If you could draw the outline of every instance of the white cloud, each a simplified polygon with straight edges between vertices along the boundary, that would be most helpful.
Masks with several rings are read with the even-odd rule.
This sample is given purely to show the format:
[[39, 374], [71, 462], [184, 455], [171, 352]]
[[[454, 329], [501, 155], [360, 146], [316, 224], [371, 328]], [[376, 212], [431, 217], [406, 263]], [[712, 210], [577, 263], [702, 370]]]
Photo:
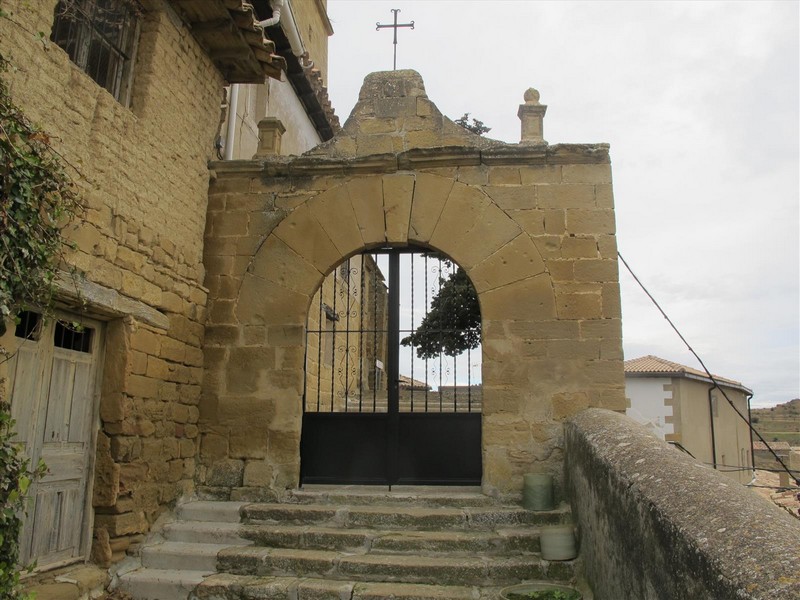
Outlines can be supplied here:
[[[329, 89], [338, 114], [345, 119], [355, 102], [364, 75], [392, 67], [391, 31], [375, 31], [375, 22], [391, 22], [391, 8], [400, 8], [399, 22], [415, 21], [415, 29], [399, 31], [398, 68], [416, 68], [423, 76], [429, 97], [451, 118], [469, 112], [493, 128], [489, 136], [511, 142], [519, 141], [518, 105], [527, 86], [536, 86], [548, 107], [544, 137], [551, 142], [610, 142], [613, 165], [620, 250], [715, 373], [744, 382], [756, 392], [754, 403], [778, 403], [800, 396], [800, 265], [799, 108], [800, 104], [798, 2], [489, 2], [449, 1], [399, 2], [330, 0], [328, 7], [336, 32], [331, 39]], [[694, 360], [623, 272], [621, 276], [626, 356], [653, 354], [695, 366]]]

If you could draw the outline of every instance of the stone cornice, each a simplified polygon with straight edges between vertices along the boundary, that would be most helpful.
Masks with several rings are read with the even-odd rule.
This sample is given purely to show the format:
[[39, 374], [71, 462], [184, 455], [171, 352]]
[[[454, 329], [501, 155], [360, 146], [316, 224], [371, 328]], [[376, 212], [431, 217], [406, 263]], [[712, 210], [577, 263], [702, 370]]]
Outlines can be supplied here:
[[432, 168], [467, 166], [526, 166], [572, 164], [610, 164], [609, 144], [576, 144], [536, 145], [526, 144], [499, 146], [483, 149], [461, 146], [415, 149], [396, 154], [382, 154], [351, 158], [315, 156], [280, 156], [262, 160], [213, 161], [208, 166], [217, 178], [265, 175], [272, 177], [303, 177], [385, 173]]

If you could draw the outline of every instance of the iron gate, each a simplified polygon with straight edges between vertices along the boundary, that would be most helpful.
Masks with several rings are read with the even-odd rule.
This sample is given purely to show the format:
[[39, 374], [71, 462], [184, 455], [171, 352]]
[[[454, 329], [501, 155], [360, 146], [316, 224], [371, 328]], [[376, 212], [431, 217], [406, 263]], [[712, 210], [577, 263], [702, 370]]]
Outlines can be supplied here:
[[305, 388], [301, 446], [301, 483], [478, 485], [481, 479], [481, 452], [480, 315], [474, 290], [465, 275], [452, 261], [429, 251], [416, 248], [387, 248], [351, 257], [328, 276], [313, 299], [307, 327]]

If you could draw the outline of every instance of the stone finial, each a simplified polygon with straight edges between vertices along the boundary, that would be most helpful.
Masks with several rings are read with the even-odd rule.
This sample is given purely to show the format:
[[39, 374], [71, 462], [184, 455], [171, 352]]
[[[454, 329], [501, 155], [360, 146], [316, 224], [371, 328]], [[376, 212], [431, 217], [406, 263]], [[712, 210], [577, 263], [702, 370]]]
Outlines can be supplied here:
[[259, 136], [259, 141], [257, 151], [253, 157], [254, 159], [274, 155], [279, 155], [281, 147], [281, 138], [286, 129], [280, 120], [274, 117], [266, 117], [258, 122]]
[[524, 95], [525, 105], [539, 105], [540, 93], [534, 88], [529, 88], [525, 91]]
[[543, 120], [548, 106], [540, 104], [539, 100], [540, 96], [539, 92], [535, 88], [530, 88], [524, 92], [524, 99], [525, 103], [519, 106], [518, 115], [521, 121], [521, 143], [526, 144], [544, 144], [548, 143], [543, 139]]

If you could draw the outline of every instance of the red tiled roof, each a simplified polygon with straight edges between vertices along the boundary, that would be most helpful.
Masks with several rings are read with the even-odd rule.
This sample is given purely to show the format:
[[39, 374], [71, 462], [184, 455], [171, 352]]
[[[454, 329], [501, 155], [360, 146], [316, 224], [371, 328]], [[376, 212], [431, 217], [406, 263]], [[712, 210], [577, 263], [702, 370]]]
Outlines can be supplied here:
[[240, 0], [171, 0], [172, 5], [189, 25], [193, 35], [208, 54], [228, 83], [263, 83], [266, 77], [280, 79], [282, 71], [286, 69], [286, 60], [275, 52], [275, 43], [265, 37], [263, 29], [255, 25], [257, 19], [252, 6], [248, 2]]
[[[774, 442], [769, 442], [769, 446], [775, 451], [782, 450], [789, 450], [792, 448], [788, 442]], [[763, 442], [757, 441], [753, 441], [753, 449], [760, 451], [767, 451], [767, 446]]]
[[[624, 361], [624, 370], [625, 374], [640, 375], [644, 376], [648, 375], [683, 376], [688, 376], [705, 380], [710, 381], [708, 375], [703, 371], [655, 356], [650, 355]], [[726, 384], [740, 389], [750, 393], [751, 391], [740, 382], [719, 376], [715, 375], [713, 377], [717, 382]]]

